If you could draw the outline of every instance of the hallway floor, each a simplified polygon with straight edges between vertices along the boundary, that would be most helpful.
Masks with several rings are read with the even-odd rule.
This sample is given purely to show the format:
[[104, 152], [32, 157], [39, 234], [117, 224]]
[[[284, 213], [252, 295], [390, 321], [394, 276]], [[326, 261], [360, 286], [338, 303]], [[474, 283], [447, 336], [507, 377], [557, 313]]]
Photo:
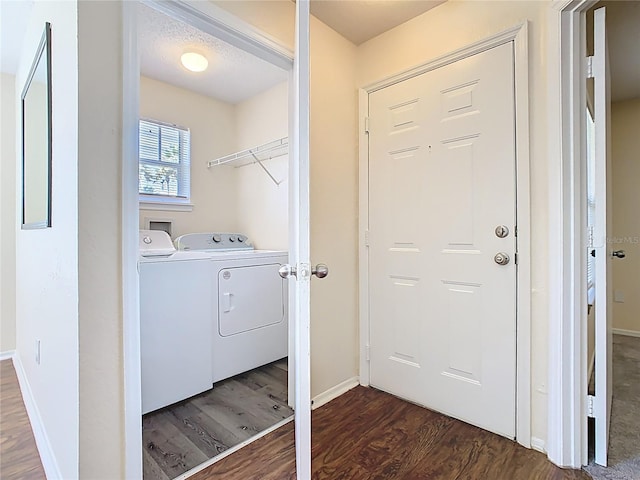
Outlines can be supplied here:
[[12, 359], [0, 361], [0, 479], [5, 480], [42, 480], [46, 479], [22, 396]]
[[640, 338], [620, 335], [613, 335], [613, 396], [611, 418], [608, 469], [594, 464], [589, 465], [586, 469], [596, 480], [640, 480]]
[[[551, 464], [543, 454], [523, 447], [512, 441], [402, 400], [372, 388], [357, 387], [313, 412], [312, 423], [312, 479], [317, 480], [421, 479], [460, 480], [586, 480], [590, 477], [583, 471], [564, 470]], [[231, 480], [294, 480], [295, 474], [294, 425], [290, 423], [284, 426], [193, 476], [192, 480], [218, 479]]]

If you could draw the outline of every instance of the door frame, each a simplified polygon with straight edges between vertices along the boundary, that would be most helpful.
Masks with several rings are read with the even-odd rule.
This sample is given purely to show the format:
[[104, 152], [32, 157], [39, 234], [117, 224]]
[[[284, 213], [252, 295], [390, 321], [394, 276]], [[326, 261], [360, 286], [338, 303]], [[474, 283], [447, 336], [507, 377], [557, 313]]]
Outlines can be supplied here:
[[[122, 275], [123, 349], [125, 478], [142, 478], [142, 429], [140, 355], [139, 278], [137, 267], [138, 257], [139, 213], [138, 168], [139, 68], [137, 33], [137, 6], [141, 3], [188, 23], [266, 61], [289, 71], [289, 110], [293, 112], [294, 92], [292, 83], [294, 55], [292, 51], [264, 33], [219, 7], [209, 3], [184, 0], [139, 0], [122, 2], [122, 165], [121, 207], [122, 229]], [[226, 451], [226, 455], [215, 457], [217, 461], [249, 443], [248, 441]], [[289, 129], [290, 138], [295, 136], [296, 129], [291, 118]], [[293, 383], [294, 368], [289, 368], [289, 384]], [[215, 462], [210, 461], [196, 468], [203, 468]], [[292, 319], [289, 315], [289, 327], [292, 332]], [[297, 179], [291, 179], [290, 183], [295, 183]], [[292, 351], [291, 339], [288, 347]]]
[[587, 201], [586, 164], [581, 160], [585, 156], [586, 140], [586, 121], [584, 117], [586, 102], [586, 11], [596, 4], [598, 0], [556, 0], [549, 6], [547, 47], [548, 69], [548, 85], [549, 179], [555, 179], [549, 183], [549, 359], [547, 449], [549, 459], [559, 466], [577, 468], [588, 463], [587, 398], [588, 369], [587, 348], [587, 233], [586, 217]]
[[[528, 23], [525, 22], [442, 56], [359, 89], [359, 270], [360, 384], [366, 386], [370, 383], [369, 344], [370, 333], [368, 224], [369, 204], [369, 148], [367, 126], [369, 95], [375, 91], [509, 42], [514, 42], [514, 80], [516, 169], [516, 212], [518, 231], [517, 240], [516, 315], [517, 320], [516, 339], [516, 361], [517, 365], [516, 398], [516, 441], [529, 449], [532, 445], [531, 430], [531, 264], [530, 252], [529, 115], [528, 57]], [[533, 447], [542, 448], [534, 441]]]

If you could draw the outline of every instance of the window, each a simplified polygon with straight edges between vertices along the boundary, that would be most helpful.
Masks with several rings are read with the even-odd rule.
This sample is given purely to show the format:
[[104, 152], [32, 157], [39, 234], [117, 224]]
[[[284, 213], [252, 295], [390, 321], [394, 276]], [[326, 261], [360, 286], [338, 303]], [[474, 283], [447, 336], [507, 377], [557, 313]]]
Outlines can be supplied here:
[[188, 129], [151, 120], [140, 120], [139, 127], [139, 193], [141, 202], [189, 204], [190, 199], [190, 133]]

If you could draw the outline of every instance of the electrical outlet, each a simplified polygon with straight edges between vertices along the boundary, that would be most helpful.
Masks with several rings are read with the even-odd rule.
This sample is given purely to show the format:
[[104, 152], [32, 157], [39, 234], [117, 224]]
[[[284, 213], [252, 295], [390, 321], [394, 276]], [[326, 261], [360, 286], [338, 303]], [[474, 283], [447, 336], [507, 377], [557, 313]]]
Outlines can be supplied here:
[[37, 365], [40, 365], [41, 361], [41, 342], [38, 338], [36, 341], [36, 343], [35, 360]]
[[614, 302], [619, 303], [624, 303], [624, 292], [621, 290], [614, 290]]

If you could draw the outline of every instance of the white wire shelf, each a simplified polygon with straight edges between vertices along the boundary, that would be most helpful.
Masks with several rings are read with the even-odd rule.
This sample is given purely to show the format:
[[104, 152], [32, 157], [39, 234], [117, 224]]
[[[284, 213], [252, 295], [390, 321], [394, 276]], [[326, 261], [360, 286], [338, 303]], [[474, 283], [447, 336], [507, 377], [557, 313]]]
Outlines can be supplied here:
[[280, 139], [273, 141], [248, 149], [221, 157], [208, 162], [208, 167], [218, 166], [228, 164], [233, 162], [235, 167], [239, 167], [279, 157], [288, 154], [288, 136]]
[[257, 163], [273, 182], [277, 187], [281, 184], [283, 180], [277, 180], [273, 175], [265, 166], [262, 161], [264, 161], [283, 156], [289, 154], [288, 143], [288, 136], [283, 138], [248, 149], [221, 157], [217, 159], [208, 162], [208, 167], [218, 166], [233, 163], [236, 168]]

